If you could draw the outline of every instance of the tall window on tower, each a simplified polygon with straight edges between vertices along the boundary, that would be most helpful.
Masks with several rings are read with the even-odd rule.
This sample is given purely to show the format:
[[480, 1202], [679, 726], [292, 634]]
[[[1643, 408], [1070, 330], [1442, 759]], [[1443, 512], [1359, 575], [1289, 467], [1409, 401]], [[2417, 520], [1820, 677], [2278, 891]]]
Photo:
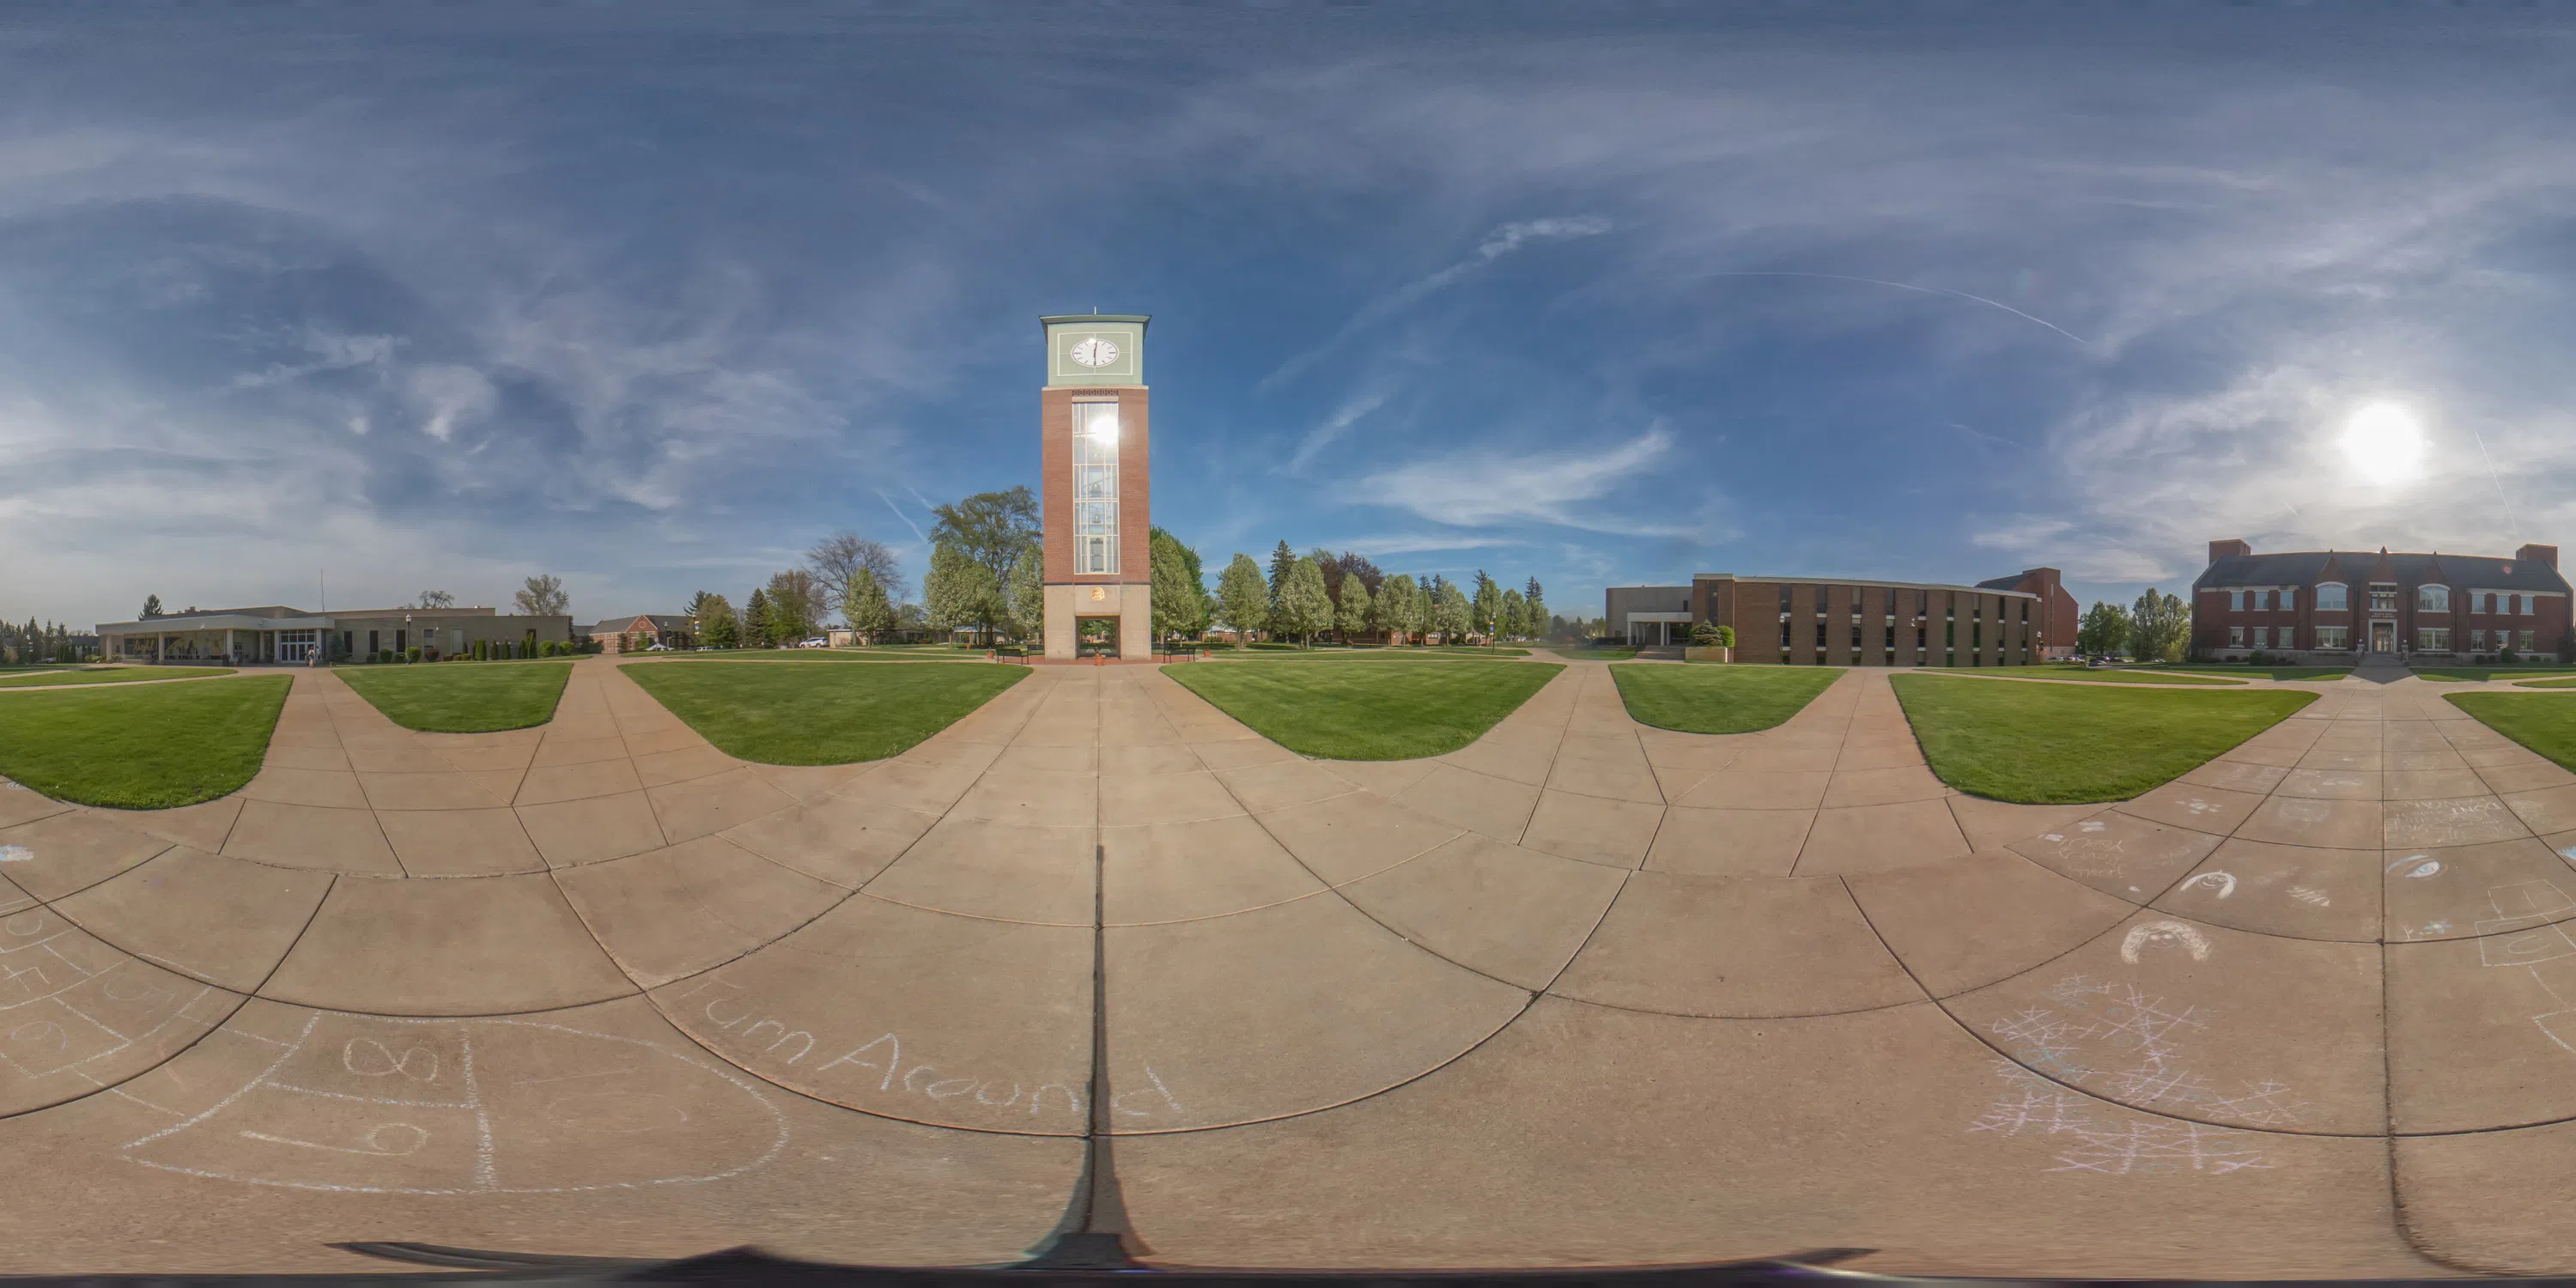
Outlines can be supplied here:
[[1079, 575], [1113, 575], [1119, 572], [1118, 521], [1119, 408], [1116, 402], [1076, 402], [1072, 404], [1074, 529], [1075, 572]]

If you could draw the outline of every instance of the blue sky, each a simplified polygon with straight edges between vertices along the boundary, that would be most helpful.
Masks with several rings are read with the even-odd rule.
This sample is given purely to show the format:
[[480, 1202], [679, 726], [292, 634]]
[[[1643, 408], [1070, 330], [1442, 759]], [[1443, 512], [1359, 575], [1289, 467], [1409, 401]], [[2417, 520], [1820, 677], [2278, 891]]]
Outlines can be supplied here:
[[[1035, 480], [1041, 313], [1150, 312], [1158, 519], [1217, 565], [1279, 541], [1362, 550], [1390, 570], [1541, 578], [1557, 611], [1600, 612], [1600, 588], [1726, 571], [1970, 581], [2050, 562], [2088, 599], [2189, 580], [2209, 540], [2486, 551], [2575, 537], [2576, 16], [2562, 8], [1942, 6], [1516, 6], [314, 6], [8, 10], [0, 34], [0, 616], [124, 620], [150, 592], [176, 606], [277, 602], [380, 606], [433, 588], [496, 604], [529, 572], [561, 574], [580, 617], [672, 609], [699, 587], [736, 596], [836, 528], [888, 540], [920, 571], [926, 502]], [[2420, 478], [2368, 482], [2334, 446], [2344, 418], [2380, 398], [2412, 408], [2431, 445]]]

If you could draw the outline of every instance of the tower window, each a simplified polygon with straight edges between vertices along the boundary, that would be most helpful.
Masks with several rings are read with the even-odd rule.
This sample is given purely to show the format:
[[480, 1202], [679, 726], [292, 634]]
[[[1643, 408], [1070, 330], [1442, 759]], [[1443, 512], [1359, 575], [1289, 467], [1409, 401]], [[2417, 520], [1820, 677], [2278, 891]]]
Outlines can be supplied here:
[[1075, 572], [1080, 575], [1116, 575], [1119, 571], [1118, 524], [1119, 406], [1113, 402], [1077, 402], [1072, 404], [1074, 533]]

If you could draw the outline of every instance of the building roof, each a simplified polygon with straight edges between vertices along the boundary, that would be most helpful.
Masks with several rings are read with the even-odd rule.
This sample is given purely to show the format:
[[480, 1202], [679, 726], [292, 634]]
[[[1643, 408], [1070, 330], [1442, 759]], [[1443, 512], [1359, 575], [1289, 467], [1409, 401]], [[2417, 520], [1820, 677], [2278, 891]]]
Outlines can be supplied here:
[[634, 614], [605, 618], [583, 629], [586, 634], [621, 633], [632, 628], [637, 621], [647, 621], [656, 633], [678, 630], [685, 631], [692, 625], [692, 619], [684, 614]]
[[2035, 599], [2041, 598], [2036, 593], [2014, 589], [2013, 585], [2022, 579], [2021, 573], [2001, 580], [2008, 584], [1999, 587], [1992, 581], [1973, 586], [1945, 583], [1923, 583], [1870, 578], [1826, 577], [1804, 577], [1727, 573], [1696, 573], [1694, 582], [1725, 580], [1771, 584], [1828, 585], [1849, 585], [1960, 592], [1989, 592]]
[[2194, 589], [2235, 586], [2304, 586], [2337, 579], [2350, 583], [2368, 581], [2383, 560], [2397, 581], [2409, 585], [2440, 584], [2464, 588], [2570, 593], [2570, 585], [2557, 569], [2542, 561], [2456, 554], [2311, 551], [2225, 556], [2211, 562], [2193, 583]]

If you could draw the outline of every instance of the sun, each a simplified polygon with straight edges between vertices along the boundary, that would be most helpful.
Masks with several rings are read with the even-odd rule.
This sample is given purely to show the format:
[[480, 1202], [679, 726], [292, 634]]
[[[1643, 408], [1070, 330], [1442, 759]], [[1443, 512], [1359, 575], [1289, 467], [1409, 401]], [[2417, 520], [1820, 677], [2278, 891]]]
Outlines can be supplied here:
[[2409, 409], [2391, 402], [2373, 402], [2357, 410], [2346, 422], [2339, 444], [2355, 472], [2370, 482], [2389, 486], [2409, 481], [2418, 476], [2426, 444], [2421, 424]]

